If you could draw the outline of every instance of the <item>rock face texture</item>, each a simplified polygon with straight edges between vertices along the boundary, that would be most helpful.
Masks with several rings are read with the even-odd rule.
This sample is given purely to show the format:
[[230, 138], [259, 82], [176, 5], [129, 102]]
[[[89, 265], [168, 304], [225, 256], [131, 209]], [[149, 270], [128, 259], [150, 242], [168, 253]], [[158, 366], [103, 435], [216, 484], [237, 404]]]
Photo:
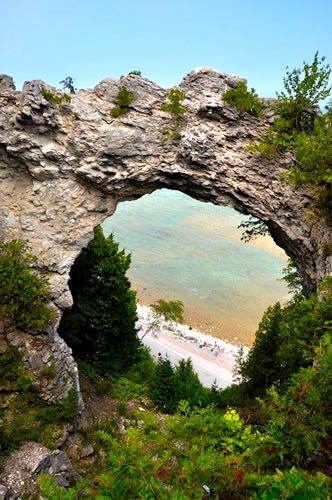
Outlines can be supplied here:
[[26, 494], [30, 498], [42, 498], [38, 495], [39, 489], [36, 482], [40, 474], [47, 474], [53, 477], [59, 486], [66, 488], [72, 485], [81, 478], [72, 465], [65, 452], [58, 450], [52, 451], [38, 443], [32, 442], [26, 442], [19, 450], [13, 453], [6, 461], [0, 477], [0, 496], [2, 490], [4, 494], [3, 498], [10, 500], [20, 499]]
[[[267, 224], [273, 238], [297, 264], [307, 291], [311, 291], [323, 276], [332, 273], [332, 257], [323, 258], [322, 243], [331, 241], [331, 228], [310, 215], [311, 193], [294, 189], [279, 181], [279, 175], [294, 161], [291, 153], [270, 161], [262, 155], [248, 153], [248, 142], [261, 139], [274, 119], [273, 112], [267, 108], [262, 118], [258, 119], [229, 107], [220, 97], [241, 78], [202, 68], [187, 75], [180, 85], [186, 96], [184, 103], [187, 109], [180, 127], [181, 140], [166, 139], [173, 125], [172, 116], [159, 108], [166, 100], [166, 90], [143, 77], [129, 76], [116, 80], [107, 78], [90, 90], [82, 90], [73, 96], [70, 103], [52, 104], [43, 97], [43, 90], [57, 91], [41, 81], [25, 82], [22, 92], [16, 92], [12, 79], [4, 74], [0, 79], [0, 238], [20, 238], [28, 241], [49, 273], [53, 301], [59, 312], [71, 306], [71, 297], [67, 284], [70, 268], [76, 256], [92, 237], [94, 227], [112, 214], [120, 201], [135, 199], [158, 188], [167, 188], [179, 190], [199, 200], [233, 207], [243, 213], [258, 217]], [[124, 86], [133, 92], [134, 98], [128, 113], [113, 119], [111, 115], [119, 89]]]

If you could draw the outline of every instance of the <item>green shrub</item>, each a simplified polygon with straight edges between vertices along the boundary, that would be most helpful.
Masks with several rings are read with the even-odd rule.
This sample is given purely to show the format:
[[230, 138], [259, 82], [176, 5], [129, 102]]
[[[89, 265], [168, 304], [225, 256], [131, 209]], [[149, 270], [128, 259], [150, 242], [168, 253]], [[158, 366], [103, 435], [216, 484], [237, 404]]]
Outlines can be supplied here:
[[0, 317], [19, 329], [26, 330], [42, 330], [46, 328], [50, 320], [53, 320], [54, 315], [48, 305], [49, 293], [47, 279], [33, 268], [36, 264], [36, 257], [32, 255], [26, 243], [18, 240], [13, 240], [8, 242], [0, 241]]
[[113, 118], [117, 118], [125, 114], [129, 111], [129, 108], [132, 103], [134, 99], [134, 93], [126, 88], [127, 87], [121, 87], [119, 90], [117, 97], [115, 101], [116, 106], [111, 110], [111, 115]]
[[139, 349], [137, 354], [137, 358], [135, 362], [129, 369], [126, 373], [126, 377], [133, 382], [139, 384], [143, 384], [148, 385], [153, 377], [157, 364], [151, 355], [149, 349], [142, 345]]
[[63, 94], [59, 94], [52, 92], [45, 88], [42, 88], [41, 93], [42, 95], [46, 100], [52, 104], [59, 105], [63, 103], [70, 103], [71, 101], [71, 97], [70, 95], [65, 93]]
[[259, 500], [286, 499], [299, 500], [304, 499], [308, 500], [329, 499], [331, 488], [331, 482], [329, 478], [320, 472], [313, 474], [293, 467], [289, 470], [284, 471], [278, 470], [273, 474], [268, 475], [259, 480], [260, 494], [255, 495], [251, 498]]
[[181, 133], [176, 129], [172, 129], [171, 127], [165, 127], [163, 130], [162, 140], [166, 143], [172, 141], [180, 141], [182, 137]]
[[171, 114], [171, 126], [164, 128], [163, 134], [161, 138], [163, 142], [174, 141], [180, 141], [182, 136], [178, 129], [178, 127], [182, 124], [183, 120], [183, 116], [188, 109], [184, 106], [183, 106], [182, 102], [185, 98], [184, 92], [179, 88], [176, 87], [171, 89], [167, 92], [167, 102], [161, 105], [160, 109]]
[[288, 128], [301, 132], [311, 133], [314, 121], [313, 108], [318, 105], [320, 101], [324, 100], [329, 97], [332, 88], [329, 84], [331, 69], [329, 65], [324, 65], [325, 57], [320, 58], [317, 51], [311, 64], [304, 62], [302, 68], [295, 68], [291, 71], [287, 66], [286, 71], [286, 75], [283, 80], [284, 90], [277, 94], [276, 110], [281, 118], [287, 123]]
[[97, 468], [94, 477], [88, 478], [61, 496], [61, 492], [50, 478], [41, 480], [43, 497], [51, 498], [143, 498], [178, 499], [193, 498], [202, 500], [208, 497], [238, 499], [261, 498], [265, 499], [280, 498], [328, 498], [331, 485], [331, 480], [321, 472], [311, 472], [293, 468], [276, 471], [273, 463], [277, 449], [278, 441], [246, 425], [234, 409], [227, 411], [224, 415], [209, 407], [190, 411], [185, 410], [173, 416], [164, 418], [160, 427], [160, 418], [147, 412], [136, 414], [137, 427], [134, 421], [124, 434], [120, 434], [114, 422], [103, 428], [96, 431], [96, 438], [107, 454], [107, 464]]
[[246, 81], [239, 81], [235, 87], [230, 89], [226, 91], [222, 98], [226, 103], [240, 111], [248, 112], [254, 116], [259, 117], [261, 116], [265, 107], [262, 101], [258, 97], [256, 93], [254, 87], [248, 90]]
[[225, 409], [229, 407], [236, 408], [241, 408], [247, 405], [251, 400], [249, 397], [247, 388], [244, 383], [239, 385], [233, 384], [223, 389], [219, 389], [212, 386], [210, 396], [210, 400], [213, 405], [217, 408], [221, 409]]
[[112, 396], [117, 399], [127, 401], [136, 399], [140, 400], [142, 397], [146, 396], [147, 390], [143, 383], [136, 383], [125, 377], [119, 377], [115, 382], [113, 387]]
[[141, 71], [137, 70], [133, 70], [129, 72], [128, 75], [137, 76], [141, 77], [142, 75]]
[[160, 109], [171, 114], [174, 118], [177, 124], [179, 124], [181, 116], [187, 111], [187, 107], [183, 106], [182, 102], [185, 98], [185, 94], [181, 89], [177, 88], [171, 88], [167, 93], [167, 103], [160, 105]]

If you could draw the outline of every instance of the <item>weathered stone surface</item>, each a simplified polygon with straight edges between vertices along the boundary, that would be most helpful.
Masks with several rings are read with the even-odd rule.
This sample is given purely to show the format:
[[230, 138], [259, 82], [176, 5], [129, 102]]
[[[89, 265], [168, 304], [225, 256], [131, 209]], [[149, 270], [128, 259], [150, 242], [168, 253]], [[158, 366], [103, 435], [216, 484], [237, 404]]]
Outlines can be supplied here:
[[[76, 256], [92, 237], [94, 227], [112, 214], [118, 202], [137, 198], [158, 188], [177, 189], [200, 200], [233, 207], [243, 213], [255, 215], [266, 222], [274, 239], [297, 264], [307, 291], [312, 290], [321, 277], [332, 272], [332, 257], [324, 258], [321, 243], [331, 241], [331, 229], [323, 222], [309, 217], [310, 193], [294, 189], [279, 181], [279, 175], [294, 161], [290, 153], [273, 160], [247, 152], [249, 142], [263, 137], [275, 116], [268, 108], [263, 117], [258, 119], [229, 107], [221, 99], [222, 94], [240, 78], [203, 68], [187, 75], [181, 84], [186, 96], [184, 122], [181, 128], [181, 141], [164, 141], [162, 132], [171, 126], [171, 116], [159, 108], [166, 98], [166, 90], [143, 78], [128, 75], [119, 81], [108, 78], [92, 89], [82, 90], [73, 96], [70, 104], [53, 105], [46, 101], [41, 92], [47, 85], [40, 81], [26, 82], [22, 92], [16, 92], [10, 77], [0, 76], [0, 238], [22, 238], [28, 241], [44, 266], [49, 270], [52, 300], [59, 311], [71, 306], [71, 296], [67, 286], [69, 271]], [[115, 119], [110, 116], [118, 90], [123, 85], [135, 93], [129, 113]], [[54, 332], [49, 332], [49, 338], [55, 341]], [[55, 363], [63, 363], [62, 356]]]
[[5, 500], [8, 490], [5, 486], [0, 484], [0, 500]]
[[[75, 388], [79, 393], [79, 385], [77, 365], [73, 359], [71, 350], [60, 336], [55, 331], [50, 334], [33, 335], [24, 332], [8, 328], [7, 332], [0, 333], [0, 352], [5, 352], [10, 347], [17, 347], [22, 354], [23, 361], [25, 369], [33, 376], [35, 389], [39, 391], [42, 399], [50, 403], [62, 399], [68, 395], [70, 389]], [[0, 397], [2, 390], [0, 386]]]
[[33, 442], [27, 442], [17, 451], [12, 454], [5, 462], [0, 478], [3, 489], [7, 488], [6, 498], [13, 499], [21, 498], [26, 491], [32, 496], [38, 492], [37, 482], [38, 476], [42, 473], [48, 474], [55, 478], [56, 483], [60, 486], [67, 488], [81, 478], [73, 467], [65, 452], [58, 450], [52, 451], [37, 443]]

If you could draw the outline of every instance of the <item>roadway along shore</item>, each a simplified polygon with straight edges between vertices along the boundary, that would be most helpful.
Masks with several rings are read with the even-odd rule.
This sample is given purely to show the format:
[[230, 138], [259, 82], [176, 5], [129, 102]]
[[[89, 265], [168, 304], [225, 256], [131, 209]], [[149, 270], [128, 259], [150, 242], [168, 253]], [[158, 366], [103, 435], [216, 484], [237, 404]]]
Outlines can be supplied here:
[[[144, 344], [149, 348], [154, 358], [158, 360], [158, 354], [164, 357], [167, 356], [173, 364], [177, 364], [181, 359], [191, 358], [195, 370], [202, 384], [206, 387], [211, 387], [215, 380], [219, 388], [224, 388], [232, 384], [233, 370], [235, 363], [235, 357], [238, 351], [239, 347], [225, 342], [220, 339], [204, 334], [196, 330], [192, 330], [186, 325], [179, 324], [172, 321], [165, 321], [155, 315], [149, 307], [138, 305], [138, 320], [137, 324], [139, 331], [139, 336]], [[248, 351], [244, 348], [245, 353]]]

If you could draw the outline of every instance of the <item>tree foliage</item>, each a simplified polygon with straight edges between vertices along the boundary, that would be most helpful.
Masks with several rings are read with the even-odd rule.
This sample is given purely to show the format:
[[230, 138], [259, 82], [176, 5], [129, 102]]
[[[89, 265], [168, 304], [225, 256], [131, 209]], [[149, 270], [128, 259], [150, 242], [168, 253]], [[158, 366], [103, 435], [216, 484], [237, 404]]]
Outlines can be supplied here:
[[269, 307], [263, 316], [255, 336], [255, 341], [246, 360], [240, 361], [240, 371], [243, 381], [247, 383], [249, 392], [256, 393], [264, 390], [279, 379], [280, 375], [280, 364], [277, 357], [277, 353], [280, 343], [280, 326], [282, 315], [281, 305], [277, 303], [273, 306]]
[[142, 72], [139, 70], [133, 70], [129, 72], [128, 75], [135, 76], [143, 77], [142, 76]]
[[73, 296], [74, 304], [71, 310], [64, 313], [60, 328], [61, 334], [72, 348], [75, 356], [88, 360], [104, 372], [108, 370], [115, 372], [127, 369], [135, 360], [139, 343], [136, 332], [135, 323], [137, 319], [135, 293], [131, 289], [126, 273], [130, 265], [130, 255], [126, 255], [113, 240], [113, 236], [105, 237], [101, 228], [97, 227], [94, 232], [94, 238], [77, 258], [71, 270], [69, 286]]
[[254, 88], [248, 90], [246, 81], [242, 80], [236, 84], [234, 88], [231, 88], [226, 91], [222, 98], [226, 103], [235, 108], [239, 111], [243, 111], [257, 117], [261, 116], [265, 107], [263, 103], [259, 98]]
[[332, 223], [332, 105], [327, 106], [327, 112], [323, 114], [319, 113], [318, 104], [330, 96], [332, 87], [329, 83], [331, 69], [328, 64], [324, 64], [325, 58], [320, 58], [317, 51], [311, 64], [304, 62], [302, 68], [288, 69], [284, 81], [284, 90], [278, 94], [275, 109], [278, 117], [271, 126], [266, 138], [258, 144], [254, 144], [249, 147], [250, 151], [259, 152], [273, 158], [278, 153], [288, 150], [295, 152], [295, 162], [282, 177], [295, 186], [306, 186], [312, 190], [316, 196], [316, 201], [313, 206], [318, 213], [326, 218], [327, 222]]
[[159, 409], [165, 413], [174, 413], [178, 407], [179, 403], [185, 400], [189, 408], [193, 408], [197, 405], [207, 406], [208, 401], [209, 391], [204, 388], [194, 370], [190, 359], [184, 360], [183, 358], [174, 369], [168, 358], [160, 358], [157, 365], [153, 376], [151, 382], [150, 396], [153, 402]]
[[291, 70], [287, 66], [286, 71], [286, 75], [283, 80], [284, 90], [277, 94], [278, 102], [277, 108], [281, 116], [286, 118], [290, 116], [294, 116], [292, 112], [292, 106], [297, 106], [299, 110], [303, 110], [307, 107], [312, 107], [317, 105], [330, 95], [332, 88], [329, 84], [329, 80], [331, 73], [331, 69], [328, 64], [324, 65], [325, 57], [320, 58], [317, 51], [311, 64], [304, 61], [302, 68], [295, 68]]
[[249, 215], [249, 219], [245, 221], [242, 221], [237, 228], [242, 230], [241, 240], [247, 243], [253, 240], [259, 236], [265, 236], [269, 234], [269, 229], [266, 223], [260, 219]]
[[157, 314], [161, 316], [167, 321], [175, 321], [180, 323], [184, 323], [184, 305], [182, 301], [178, 300], [173, 300], [167, 301], [163, 299], [159, 299], [159, 300], [149, 306], [157, 313]]
[[14, 326], [23, 330], [42, 330], [46, 328], [49, 322], [54, 316], [48, 304], [49, 300], [49, 294], [48, 281], [35, 267], [37, 263], [37, 259], [31, 252], [28, 246], [25, 242], [18, 240], [6, 241], [0, 241], [0, 315], [2, 319], [7, 321]]
[[260, 401], [263, 410], [268, 418], [266, 432], [278, 441], [278, 452], [283, 462], [288, 465], [307, 466], [309, 462], [315, 460], [324, 464], [329, 461], [332, 457], [327, 443], [332, 433], [332, 349], [331, 334], [322, 337], [314, 352], [314, 363], [306, 368], [302, 368], [293, 376], [287, 389], [284, 393], [278, 392], [274, 386], [268, 389], [266, 399]]
[[259, 326], [254, 343], [247, 358], [239, 361], [239, 371], [251, 394], [263, 393], [272, 384], [284, 386], [294, 374], [302, 367], [307, 367], [313, 362], [316, 349], [324, 335], [331, 333], [332, 321], [332, 292], [330, 288], [325, 288], [323, 298], [319, 299], [315, 293], [309, 299], [300, 294], [296, 294], [291, 302], [282, 308], [279, 303], [267, 309]]
[[67, 91], [71, 94], [75, 94], [77, 91], [77, 89], [74, 84], [74, 79], [70, 76], [68, 76], [59, 82], [63, 89], [63, 91]]

